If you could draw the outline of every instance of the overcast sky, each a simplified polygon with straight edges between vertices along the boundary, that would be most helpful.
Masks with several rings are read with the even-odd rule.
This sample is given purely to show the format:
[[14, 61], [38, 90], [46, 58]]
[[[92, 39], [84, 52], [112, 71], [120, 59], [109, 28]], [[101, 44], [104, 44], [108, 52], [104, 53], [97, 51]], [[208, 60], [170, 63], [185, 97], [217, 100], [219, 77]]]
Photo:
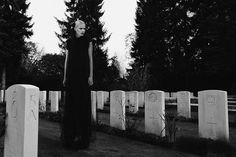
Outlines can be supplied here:
[[[105, 29], [107, 29], [112, 35], [110, 39], [105, 46], [108, 48], [108, 53], [109, 57], [117, 54], [119, 61], [121, 61], [122, 67], [127, 67], [128, 60], [127, 59], [127, 55], [125, 51], [125, 36], [130, 33], [134, 32], [134, 18], [136, 6], [136, 0], [104, 0], [103, 9], [105, 12], [101, 20], [105, 22]], [[28, 0], [31, 4], [28, 10], [28, 15], [33, 16], [32, 22], [34, 23], [33, 29], [34, 33], [31, 39], [35, 42], [39, 44], [39, 48], [43, 48], [45, 53], [56, 53], [60, 52], [58, 45], [58, 40], [54, 32], [60, 32], [58, 25], [54, 17], [61, 19], [65, 19], [64, 15], [65, 11], [65, 7], [64, 0]]]

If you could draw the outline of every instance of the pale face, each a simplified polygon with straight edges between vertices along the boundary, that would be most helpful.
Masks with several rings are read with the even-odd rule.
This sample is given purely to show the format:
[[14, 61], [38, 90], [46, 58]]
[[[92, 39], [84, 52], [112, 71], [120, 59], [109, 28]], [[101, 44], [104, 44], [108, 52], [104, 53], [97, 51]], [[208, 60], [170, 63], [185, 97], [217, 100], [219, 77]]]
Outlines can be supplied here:
[[76, 37], [79, 37], [84, 36], [86, 27], [84, 23], [80, 22], [82, 23], [80, 23], [74, 27], [74, 29], [76, 33]]

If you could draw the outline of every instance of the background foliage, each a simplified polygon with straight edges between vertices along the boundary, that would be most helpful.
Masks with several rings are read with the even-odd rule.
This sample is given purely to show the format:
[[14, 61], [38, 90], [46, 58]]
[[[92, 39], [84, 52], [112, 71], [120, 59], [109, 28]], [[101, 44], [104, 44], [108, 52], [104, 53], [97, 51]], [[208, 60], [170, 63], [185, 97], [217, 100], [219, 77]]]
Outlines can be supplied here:
[[25, 40], [32, 35], [32, 30], [31, 17], [28, 17], [25, 13], [29, 5], [23, 0], [2, 0], [0, 3], [0, 56], [1, 84], [3, 87], [4, 82], [2, 77], [4, 69], [6, 69], [6, 80], [7, 86], [16, 83], [30, 83], [38, 86], [43, 89], [62, 89], [62, 82], [64, 67], [64, 59], [66, 51], [65, 46], [65, 41], [71, 36], [73, 24], [77, 17], [86, 22], [88, 29], [86, 35], [90, 37], [94, 44], [94, 90], [112, 90], [116, 89], [127, 90], [142, 90], [155, 89], [169, 91], [189, 90], [194, 92], [206, 89], [218, 89], [225, 90], [231, 93], [236, 93], [236, 61], [236, 55], [235, 51], [236, 39], [236, 1], [232, 0], [214, 0], [210, 1], [198, 0], [174, 0], [170, 1], [160, 0], [139, 0], [137, 4], [135, 22], [135, 31], [129, 39], [131, 40], [131, 48], [130, 53], [133, 60], [131, 67], [123, 79], [120, 74], [120, 65], [116, 57], [108, 59], [107, 50], [103, 48], [104, 44], [108, 41], [110, 36], [104, 29], [104, 24], [100, 20], [104, 13], [101, 9], [104, 2], [103, 0], [69, 0], [64, 2], [67, 7], [65, 20], [57, 20], [62, 32], [57, 35], [60, 41], [61, 53], [45, 55], [43, 51], [38, 49], [37, 44]]
[[198, 0], [175, 0], [171, 1], [159, 0], [139, 0], [136, 12], [136, 38], [133, 40], [131, 56], [136, 60], [132, 65], [133, 69], [129, 72], [131, 75], [143, 73], [136, 73], [136, 69], [144, 69], [149, 65], [149, 79], [145, 81], [150, 83], [147, 88], [161, 89], [167, 91], [188, 90], [195, 91], [212, 88], [217, 89], [230, 90], [233, 83], [235, 83], [233, 75], [236, 73], [234, 61], [236, 57], [235, 48], [235, 35], [236, 29], [235, 20], [236, 2], [231, 0], [214, 0], [210, 1]]

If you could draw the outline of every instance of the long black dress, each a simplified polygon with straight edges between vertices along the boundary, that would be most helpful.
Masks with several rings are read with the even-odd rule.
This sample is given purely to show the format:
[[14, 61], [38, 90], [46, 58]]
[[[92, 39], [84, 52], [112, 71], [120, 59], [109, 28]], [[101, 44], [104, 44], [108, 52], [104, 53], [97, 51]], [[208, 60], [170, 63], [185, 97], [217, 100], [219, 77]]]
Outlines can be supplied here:
[[64, 110], [63, 123], [63, 138], [66, 145], [74, 146], [76, 147], [81, 145], [88, 146], [91, 134], [91, 92], [90, 88], [88, 84], [89, 70], [90, 70], [89, 65], [89, 59], [88, 52], [89, 42], [88, 38], [84, 37], [78, 38], [74, 37], [67, 40], [68, 57], [66, 80], [66, 93]]

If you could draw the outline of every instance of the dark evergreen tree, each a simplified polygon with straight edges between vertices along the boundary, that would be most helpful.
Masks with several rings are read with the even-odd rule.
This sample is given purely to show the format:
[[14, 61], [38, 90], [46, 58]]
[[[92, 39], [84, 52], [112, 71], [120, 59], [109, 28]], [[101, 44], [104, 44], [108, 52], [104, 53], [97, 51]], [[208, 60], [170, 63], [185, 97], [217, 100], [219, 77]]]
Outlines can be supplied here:
[[236, 73], [235, 67], [236, 51], [235, 45], [236, 43], [236, 1], [231, 0], [227, 0], [199, 1], [196, 0], [190, 3], [191, 7], [190, 8], [194, 15], [192, 19], [192, 24], [195, 28], [195, 35], [191, 43], [192, 47], [196, 49], [198, 47], [202, 63], [201, 74], [201, 84], [199, 84], [201, 89], [212, 88], [222, 89], [225, 90], [229, 90], [232, 83], [235, 82], [235, 77], [232, 75]]
[[[164, 34], [166, 30], [165, 30], [164, 26], [165, 24], [163, 12], [164, 5], [165, 5], [164, 1], [158, 0], [141, 0], [137, 2], [136, 19], [135, 18], [136, 24], [135, 28], [136, 32], [136, 37], [132, 44], [131, 55], [135, 60], [132, 66], [134, 69], [129, 72], [131, 73], [133, 72], [138, 74], [137, 69], [144, 72], [148, 65], [150, 74], [144, 74], [146, 75], [150, 75], [149, 80], [149, 85], [155, 88], [160, 88], [160, 86], [165, 84], [160, 82], [165, 79], [165, 75], [166, 71], [169, 71], [169, 67], [170, 63], [168, 49], [164, 39], [165, 39]], [[142, 88], [148, 88], [146, 87], [139, 87]]]
[[[133, 67], [143, 68], [150, 63], [150, 87], [166, 90], [191, 90], [192, 88], [199, 88], [199, 84], [201, 84], [207, 88], [218, 88], [222, 79], [215, 79], [215, 82], [211, 79], [217, 76], [221, 76], [228, 80], [232, 80], [226, 75], [236, 71], [233, 68], [235, 57], [235, 34], [236, 28], [235, 13], [236, 9], [235, 5], [235, 1], [229, 0], [225, 1], [221, 0], [206, 1], [202, 0], [175, 0], [171, 1], [159, 0], [139, 0], [136, 15], [136, 38], [133, 43], [131, 55], [135, 60]], [[226, 88], [226, 82], [222, 87]], [[192, 84], [196, 84], [196, 87], [191, 86]], [[212, 83], [212, 87], [208, 85]]]
[[[5, 76], [5, 70], [6, 72], [7, 80], [7, 84], [10, 85], [16, 81], [18, 75], [17, 72], [19, 66], [21, 62], [22, 56], [27, 55], [29, 51], [27, 48], [25, 39], [30, 37], [32, 34], [31, 26], [32, 27], [31, 21], [31, 17], [27, 16], [26, 14], [29, 4], [27, 4], [25, 0], [1, 0], [0, 3], [0, 61], [1, 71], [2, 69], [1, 75]], [[2, 81], [2, 86], [4, 86], [5, 79], [3, 76]]]
[[104, 25], [100, 20], [100, 19], [103, 14], [102, 10], [103, 0], [71, 0], [69, 1], [65, 1], [65, 4], [67, 8], [66, 11], [65, 16], [66, 14], [66, 20], [61, 20], [57, 19], [58, 22], [61, 29], [61, 34], [57, 34], [58, 37], [60, 41], [59, 45], [62, 49], [62, 53], [65, 54], [66, 49], [65, 45], [65, 41], [70, 37], [72, 32], [73, 32], [73, 26], [76, 19], [80, 19], [84, 21], [86, 23], [87, 31], [86, 29], [86, 34], [89, 38], [93, 40], [94, 50], [93, 49], [94, 65], [94, 88], [97, 89], [103, 89], [106, 87], [106, 83], [108, 83], [109, 78], [109, 75], [107, 75], [108, 69], [108, 63], [107, 50], [102, 49], [104, 44], [106, 43], [109, 38], [109, 36], [107, 36], [107, 32], [103, 29]]

